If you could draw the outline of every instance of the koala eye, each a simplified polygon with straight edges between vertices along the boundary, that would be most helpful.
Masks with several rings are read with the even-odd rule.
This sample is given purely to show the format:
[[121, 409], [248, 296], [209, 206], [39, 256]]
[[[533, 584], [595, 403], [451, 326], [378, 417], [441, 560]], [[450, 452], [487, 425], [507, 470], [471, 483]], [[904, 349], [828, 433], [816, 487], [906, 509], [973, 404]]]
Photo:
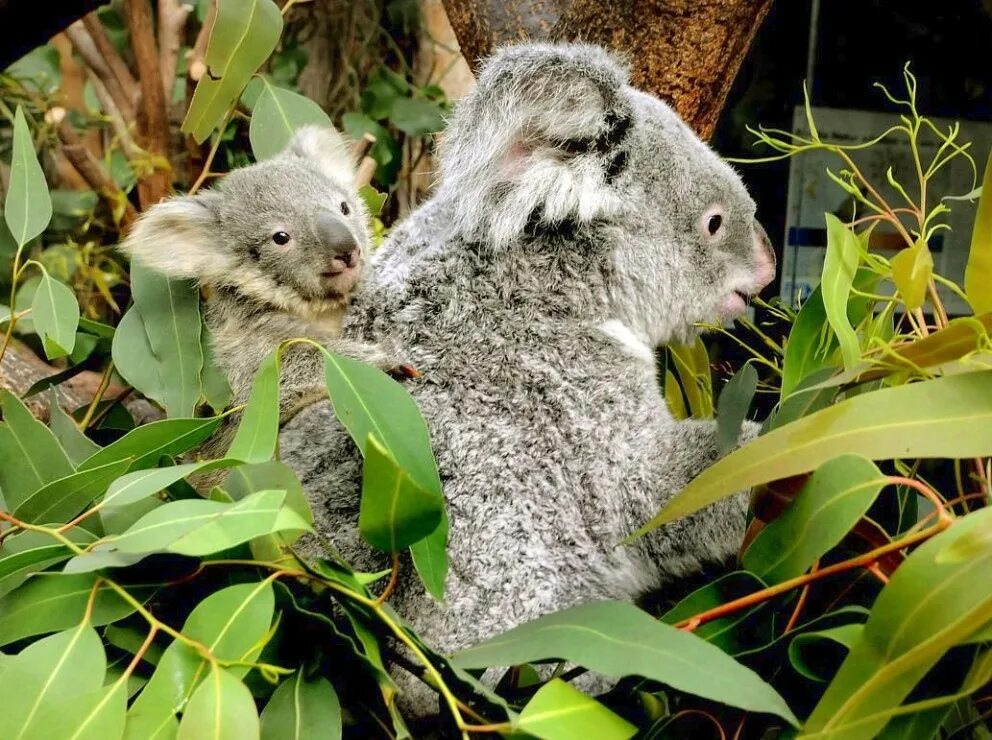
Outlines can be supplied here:
[[341, 202], [340, 207], [341, 213], [346, 216], [350, 214], [351, 210], [347, 202]]
[[272, 236], [272, 241], [276, 244], [280, 246], [286, 245], [291, 239], [291, 236], [287, 232], [283, 231], [276, 231]]
[[714, 205], [706, 210], [702, 215], [697, 224], [698, 231], [706, 243], [714, 243], [721, 240], [725, 232], [725, 224], [726, 220], [724, 208], [719, 205]]
[[717, 214], [712, 214], [707, 221], [707, 231], [711, 236], [715, 236], [721, 227], [723, 219], [721, 215]]

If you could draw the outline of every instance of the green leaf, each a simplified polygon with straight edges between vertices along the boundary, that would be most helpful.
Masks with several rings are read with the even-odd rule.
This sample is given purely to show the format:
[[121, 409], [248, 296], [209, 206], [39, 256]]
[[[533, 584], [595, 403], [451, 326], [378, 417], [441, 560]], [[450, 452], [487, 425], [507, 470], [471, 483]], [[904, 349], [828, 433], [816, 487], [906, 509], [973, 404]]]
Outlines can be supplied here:
[[203, 366], [201, 372], [201, 384], [204, 396], [207, 402], [215, 411], [222, 411], [230, 404], [232, 397], [232, 392], [226, 372], [215, 360], [210, 332], [205, 321], [201, 328], [201, 349], [203, 356]]
[[[365, 456], [371, 433], [375, 435], [376, 440], [415, 484], [428, 493], [444, 499], [426, 424], [415, 403], [401, 385], [377, 368], [329, 351], [325, 361], [325, 375], [328, 391], [336, 415]], [[433, 533], [413, 546], [412, 553], [415, 566], [429, 592], [441, 600], [448, 566], [445, 548], [447, 537], [447, 518], [442, 516], [441, 523]]]
[[0, 389], [0, 409], [3, 413], [4, 422], [0, 424], [0, 486], [8, 511], [15, 509], [33, 493], [47, 484], [73, 474], [73, 466], [51, 431], [33, 416], [19, 399], [8, 391]]
[[731, 379], [723, 389], [718, 400], [717, 421], [717, 440], [721, 453], [728, 452], [737, 446], [741, 431], [742, 425], [745, 420], [758, 385], [758, 374], [751, 363], [746, 363]]
[[153, 352], [146, 332], [144, 320], [137, 305], [133, 305], [123, 314], [112, 340], [112, 354], [116, 371], [132, 386], [145, 396], [163, 406], [166, 395], [165, 384], [160, 376], [158, 360]]
[[655, 620], [631, 603], [606, 601], [588, 603], [533, 620], [492, 639], [457, 653], [451, 658], [454, 665], [467, 669], [512, 665], [556, 658], [575, 662], [589, 669], [613, 677], [636, 675], [661, 682], [681, 691], [747, 710], [774, 714], [796, 725], [796, 719], [782, 698], [756, 674], [702, 639]]
[[14, 516], [23, 521], [39, 524], [50, 523], [67, 523], [76, 515], [83, 511], [89, 503], [106, 491], [111, 482], [126, 471], [130, 464], [130, 459], [80, 471], [64, 478], [51, 482], [31, 495], [15, 508]]
[[250, 143], [256, 159], [260, 161], [275, 156], [285, 149], [296, 130], [305, 125], [316, 125], [324, 127], [333, 127], [329, 117], [317, 103], [292, 91], [272, 85], [266, 78], [261, 77], [262, 87], [260, 95], [252, 113], [249, 131]]
[[835, 672], [841, 661], [837, 656], [839, 645], [841, 660], [849, 650], [853, 642], [860, 637], [863, 628], [862, 624], [852, 623], [818, 631], [807, 632], [796, 636], [789, 644], [788, 655], [793, 668], [804, 677], [812, 681], [823, 682], [828, 680]]
[[[182, 634], [206, 646], [219, 660], [250, 662], [257, 658], [272, 620], [275, 601], [271, 582], [241, 584], [225, 588], [210, 595], [195, 607], [184, 624]], [[175, 713], [182, 710], [207, 666], [206, 660], [185, 643], [174, 641], [167, 648], [149, 682], [133, 703], [128, 713], [125, 739], [134, 740], [175, 736]], [[227, 669], [233, 676], [242, 677], [250, 670], [247, 666], [233, 666]]]
[[982, 509], [957, 520], [952, 527], [929, 540], [913, 552], [899, 568], [877, 598], [860, 637], [853, 642], [847, 657], [811, 715], [800, 737], [861, 738], [875, 736], [889, 718], [885, 712], [898, 706], [922, 678], [951, 647], [965, 642], [988, 623], [992, 614], [992, 541], [968, 560], [941, 563], [940, 553], [977, 531], [987, 531], [992, 525], [992, 509]]
[[887, 482], [887, 478], [871, 461], [856, 455], [843, 455], [824, 463], [817, 469], [782, 514], [761, 530], [744, 554], [742, 560], [744, 567], [770, 584], [778, 583], [803, 574], [818, 559], [841, 541], [867, 511]]
[[53, 93], [59, 88], [61, 81], [60, 55], [57, 49], [50, 44], [45, 44], [34, 49], [7, 67], [4, 73], [18, 80], [27, 88], [47, 95]]
[[80, 315], [79, 308], [75, 295], [65, 284], [52, 278], [48, 273], [44, 271], [32, 304], [32, 316], [36, 333], [41, 337], [46, 355], [49, 359], [64, 357], [73, 351], [76, 339], [76, 332]]
[[[0, 548], [0, 597], [17, 588], [31, 575], [70, 558], [73, 554], [68, 546], [57, 541], [44, 532], [24, 531], [5, 538]], [[88, 544], [97, 538], [78, 526], [65, 533], [65, 537], [78, 544]]]
[[399, 97], [393, 101], [390, 113], [390, 121], [401, 131], [412, 136], [421, 136], [441, 131], [445, 125], [443, 111], [437, 103], [419, 98]]
[[101, 449], [100, 447], [83, 433], [72, 418], [61, 408], [54, 387], [49, 392], [49, 425], [52, 432], [73, 465], [78, 465]]
[[[90, 574], [70, 575], [40, 574], [33, 577], [17, 589], [0, 600], [0, 646], [28, 637], [65, 629], [79, 623], [83, 617], [97, 576]], [[105, 584], [100, 584], [96, 597], [90, 623], [97, 626], [116, 621], [133, 612], [134, 608]], [[131, 594], [137, 596], [137, 590]]]
[[372, 434], [365, 447], [366, 458], [364, 467], [361, 502], [359, 516], [359, 529], [363, 538], [373, 546], [386, 552], [396, 553], [428, 535], [437, 528], [443, 508], [443, 501], [441, 497], [426, 491], [411, 480]]
[[282, 682], [275, 691], [261, 714], [261, 737], [265, 740], [307, 740], [318, 737], [327, 740], [340, 740], [342, 733], [342, 717], [338, 697], [329, 681], [321, 676], [309, 681], [304, 678], [302, 670], [298, 670], [295, 674]]
[[6, 664], [0, 676], [0, 691], [4, 697], [3, 735], [8, 738], [65, 738], [65, 734], [52, 732], [59, 726], [63, 728], [83, 719], [94, 702], [106, 672], [106, 660], [102, 644], [95, 630], [86, 622], [73, 629], [58, 633], [30, 645]]
[[174, 466], [134, 471], [121, 476], [111, 483], [101, 503], [102, 509], [129, 505], [154, 494], [195, 473], [224, 468], [238, 464], [236, 460], [224, 459], [224, 460], [189, 463]]
[[[695, 590], [679, 602], [660, 618], [666, 623], [673, 625], [740, 597], [759, 591], [768, 585], [752, 573], [737, 571], [725, 575]], [[754, 616], [765, 608], [763, 604], [702, 624], [693, 631], [695, 635], [717, 646], [726, 653], [732, 655], [742, 652], [750, 646], [753, 629]]]
[[131, 266], [131, 280], [132, 294], [140, 315], [162, 387], [162, 405], [170, 417], [190, 417], [201, 396], [200, 374], [203, 366], [203, 357], [200, 337], [201, 325], [198, 290], [192, 281], [169, 279], [135, 261]]
[[128, 697], [128, 681], [119, 680], [102, 688], [99, 695], [90, 700], [91, 706], [81, 719], [71, 718], [71, 722], [66, 722], [67, 731], [58, 735], [69, 740], [108, 740], [121, 738], [124, 732]]
[[827, 319], [839, 342], [845, 367], [851, 369], [860, 359], [861, 354], [857, 336], [849, 320], [847, 312], [848, 299], [860, 260], [860, 245], [856, 234], [831, 213], [825, 214], [827, 229], [827, 247], [821, 283], [822, 297]]
[[220, 124], [234, 105], [253, 75], [274, 50], [281, 34], [283, 22], [279, 7], [271, 0], [218, 0], [216, 19], [209, 39], [206, 56], [207, 72], [198, 83], [182, 126], [182, 132], [191, 134], [198, 143], [202, 143]]
[[893, 280], [908, 310], [914, 310], [922, 307], [925, 300], [927, 287], [933, 272], [933, 259], [926, 242], [920, 239], [911, 247], [900, 250], [890, 262]]
[[[194, 556], [207, 555], [273, 532], [276, 526], [285, 496], [285, 491], [261, 491], [232, 504], [206, 500], [182, 500], [169, 503], [154, 510], [142, 517], [123, 534], [106, 538], [100, 550], [112, 549], [122, 553], [141, 554], [165, 552]], [[306, 528], [305, 523], [298, 519], [291, 524], [294, 529]]]
[[370, 185], [363, 185], [359, 190], [359, 195], [364, 202], [369, 212], [370, 216], [375, 217], [379, 216], [388, 197], [388, 193], [383, 193], [378, 191]]
[[262, 362], [256, 374], [249, 399], [233, 441], [226, 456], [252, 463], [258, 463], [270, 460], [274, 457], [278, 439], [280, 410], [279, 403], [279, 349], [272, 351]]
[[992, 454], [992, 370], [944, 377], [917, 383], [878, 390], [851, 398], [771, 431], [713, 464], [697, 477], [631, 538], [639, 536], [660, 525], [688, 515], [725, 497], [758, 484], [814, 470], [829, 459], [845, 454], [857, 454], [873, 460], [901, 458], [953, 458], [982, 457]]
[[130, 470], [138, 470], [156, 465], [161, 457], [179, 455], [190, 450], [210, 436], [219, 424], [219, 420], [210, 418], [179, 418], [161, 420], [140, 426], [113, 443], [102, 449], [80, 465], [80, 471], [105, 465], [111, 462], [133, 458]]
[[44, 231], [52, 217], [52, 205], [48, 187], [43, 171], [37, 159], [31, 134], [28, 128], [23, 111], [18, 104], [14, 120], [10, 175], [4, 206], [4, 216], [7, 224], [18, 245], [22, 247]]
[[669, 354], [674, 364], [692, 416], [698, 419], [712, 418], [713, 414], [713, 399], [712, 380], [708, 353], [701, 339], [697, 337], [691, 345], [668, 344]]
[[595, 738], [599, 740], [624, 740], [636, 734], [637, 728], [596, 701], [558, 678], [550, 681], [537, 691], [522, 711], [515, 725], [516, 729], [545, 740], [570, 740], [581, 737]]
[[259, 718], [251, 692], [241, 681], [224, 668], [213, 666], [209, 674], [193, 693], [185, 709], [178, 731], [177, 740], [249, 740], [260, 738]]
[[964, 285], [965, 293], [975, 314], [992, 312], [992, 291], [988, 290], [992, 282], [992, 155], [990, 155], [983, 177], [982, 196], [978, 205], [974, 225], [969, 256], [965, 272]]

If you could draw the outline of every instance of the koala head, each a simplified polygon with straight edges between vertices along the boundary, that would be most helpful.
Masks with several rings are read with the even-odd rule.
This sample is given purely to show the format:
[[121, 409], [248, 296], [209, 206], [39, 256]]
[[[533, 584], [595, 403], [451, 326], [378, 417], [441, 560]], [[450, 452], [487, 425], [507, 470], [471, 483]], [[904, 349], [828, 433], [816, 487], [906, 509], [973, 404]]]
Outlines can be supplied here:
[[178, 196], [155, 205], [140, 218], [120, 248], [138, 261], [169, 276], [195, 279], [203, 286], [232, 289], [236, 293], [308, 318], [344, 305], [356, 286], [367, 259], [368, 213], [354, 185], [355, 167], [341, 137], [333, 130], [306, 126], [297, 132], [284, 151], [275, 157], [231, 172], [215, 187], [192, 196]]
[[[626, 68], [599, 47], [575, 44], [557, 45], [537, 44], [504, 48], [482, 68], [476, 89], [458, 107], [443, 141], [440, 194], [453, 204], [454, 228], [477, 249], [501, 252], [525, 243], [531, 248], [588, 250], [589, 264], [602, 264], [610, 312], [650, 345], [691, 336], [697, 323], [730, 319], [744, 311], [747, 298], [756, 294], [774, 278], [774, 253], [755, 217], [756, 206], [735, 171], [702, 142], [667, 104], [628, 85]], [[582, 238], [546, 238], [574, 233]]]

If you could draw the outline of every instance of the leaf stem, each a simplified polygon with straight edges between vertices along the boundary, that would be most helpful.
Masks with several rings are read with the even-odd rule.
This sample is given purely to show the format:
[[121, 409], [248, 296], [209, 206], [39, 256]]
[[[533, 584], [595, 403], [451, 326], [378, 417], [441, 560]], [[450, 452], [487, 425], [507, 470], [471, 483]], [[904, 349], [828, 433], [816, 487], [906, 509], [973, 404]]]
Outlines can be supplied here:
[[96, 410], [109, 385], [114, 368], [114, 362], [112, 358], [107, 364], [96, 392], [87, 409], [83, 418], [79, 423], [79, 428], [84, 431], [92, 421]]

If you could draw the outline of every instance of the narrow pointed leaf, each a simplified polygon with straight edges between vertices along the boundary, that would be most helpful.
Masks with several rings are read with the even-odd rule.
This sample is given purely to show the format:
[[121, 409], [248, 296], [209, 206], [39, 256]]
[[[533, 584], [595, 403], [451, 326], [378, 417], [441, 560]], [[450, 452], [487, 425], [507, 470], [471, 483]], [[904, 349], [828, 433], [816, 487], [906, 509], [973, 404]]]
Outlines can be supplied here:
[[966, 458], [992, 455], [992, 370], [945, 377], [876, 391], [854, 397], [772, 430], [710, 466], [664, 506], [655, 517], [631, 537], [637, 537], [664, 523], [686, 516], [725, 497], [758, 484], [811, 471], [828, 460], [844, 454], [855, 454], [874, 460], [911, 457], [924, 458]]
[[80, 470], [89, 469], [120, 460], [134, 458], [129, 470], [140, 470], [156, 465], [162, 456], [176, 456], [188, 451], [208, 438], [218, 426], [220, 420], [208, 418], [180, 418], [162, 420], [143, 425], [129, 432], [120, 439], [97, 452], [80, 465]]
[[319, 737], [325, 740], [340, 740], [342, 733], [342, 716], [338, 697], [329, 681], [321, 676], [309, 681], [304, 678], [302, 670], [298, 670], [294, 675], [284, 680], [275, 691], [261, 714], [261, 737], [265, 740], [306, 740]]
[[123, 315], [112, 340], [112, 354], [116, 370], [127, 382], [144, 395], [164, 407], [166, 396], [165, 384], [160, 374], [161, 366], [151, 347], [145, 327], [145, 322], [137, 305], [132, 305]]
[[[0, 646], [28, 637], [65, 629], [80, 622], [85, 613], [90, 594], [97, 577], [93, 574], [71, 575], [44, 574], [33, 577], [27, 582], [0, 600]], [[134, 608], [106, 585], [102, 584], [99, 588], [90, 622], [96, 627], [122, 618], [133, 612]], [[139, 602], [149, 595], [148, 590], [132, 592], [134, 596], [140, 593]]]
[[1, 390], [0, 395], [0, 406], [4, 420], [0, 425], [0, 485], [8, 511], [14, 509], [42, 486], [72, 474], [73, 466], [51, 431], [33, 416], [19, 399], [9, 391]]
[[72, 418], [68, 416], [61, 407], [54, 389], [49, 390], [49, 425], [52, 432], [73, 465], [78, 465], [98, 451], [100, 447], [83, 433]]
[[243, 413], [238, 429], [227, 453], [227, 457], [234, 458], [250, 463], [260, 463], [273, 459], [278, 438], [280, 409], [279, 404], [279, 378], [280, 368], [277, 350], [273, 350], [262, 362], [256, 374], [247, 406]]
[[[70, 558], [73, 554], [71, 549], [66, 545], [41, 532], [25, 531], [5, 538], [0, 548], [0, 597], [17, 588], [31, 575]], [[67, 532], [65, 537], [78, 544], [87, 544], [97, 539], [81, 527], [77, 526]]]
[[860, 358], [860, 349], [857, 337], [848, 317], [847, 311], [848, 299], [860, 260], [860, 248], [857, 236], [834, 215], [829, 213], [825, 215], [827, 226], [827, 248], [822, 277], [821, 286], [825, 314], [839, 342], [845, 367], [852, 368]]
[[572, 661], [589, 669], [612, 677], [640, 676], [664, 683], [678, 690], [751, 711], [772, 713], [797, 726], [796, 719], [782, 698], [756, 674], [704, 640], [658, 621], [628, 602], [590, 602], [534, 620], [454, 655], [451, 663], [467, 669], [515, 665], [554, 658]]
[[818, 559], [841, 541], [868, 510], [886, 482], [886, 477], [871, 461], [856, 455], [843, 455], [825, 463], [816, 470], [784, 512], [761, 531], [745, 552], [742, 559], [744, 567], [771, 585], [802, 574]]
[[850, 652], [806, 723], [799, 737], [836, 738], [840, 740], [874, 737], [887, 721], [886, 711], [899, 706], [923, 677], [952, 646], [965, 643], [992, 619], [992, 541], [966, 561], [941, 562], [940, 553], [976, 532], [988, 530], [992, 525], [992, 509], [982, 509], [959, 519], [955, 524], [916, 549], [899, 568], [877, 598], [860, 637], [851, 644]]
[[224, 668], [215, 666], [193, 693], [185, 709], [178, 731], [177, 740], [257, 740], [260, 735], [259, 718], [251, 692], [241, 681]]
[[637, 728], [595, 700], [560, 679], [556, 678], [544, 685], [529, 701], [519, 716], [514, 728], [545, 740], [568, 740], [579, 737], [588, 737], [600, 740], [625, 740], [636, 734]]
[[745, 420], [758, 385], [758, 374], [751, 363], [747, 363], [727, 383], [723, 389], [718, 400], [717, 421], [717, 440], [721, 452], [725, 453], [736, 447], [740, 436], [742, 425]]
[[18, 105], [14, 120], [10, 175], [4, 207], [4, 216], [11, 233], [19, 246], [23, 246], [43, 232], [52, 217], [52, 203], [44, 173], [37, 159], [31, 134], [22, 109]]
[[236, 102], [253, 75], [274, 50], [282, 30], [283, 20], [278, 6], [270, 0], [218, 0], [216, 19], [209, 40], [206, 58], [208, 70], [198, 83], [182, 127], [183, 132], [191, 134], [201, 144], [221, 122]]
[[96, 498], [104, 493], [112, 482], [126, 471], [131, 461], [127, 459], [80, 471], [61, 479], [49, 483], [25, 499], [14, 511], [14, 516], [23, 521], [39, 524], [50, 523], [66, 523], [82, 511]]
[[983, 176], [982, 195], [977, 208], [968, 262], [966, 267], [964, 283], [965, 293], [975, 314], [992, 312], [992, 245], [992, 154], [990, 156]]

